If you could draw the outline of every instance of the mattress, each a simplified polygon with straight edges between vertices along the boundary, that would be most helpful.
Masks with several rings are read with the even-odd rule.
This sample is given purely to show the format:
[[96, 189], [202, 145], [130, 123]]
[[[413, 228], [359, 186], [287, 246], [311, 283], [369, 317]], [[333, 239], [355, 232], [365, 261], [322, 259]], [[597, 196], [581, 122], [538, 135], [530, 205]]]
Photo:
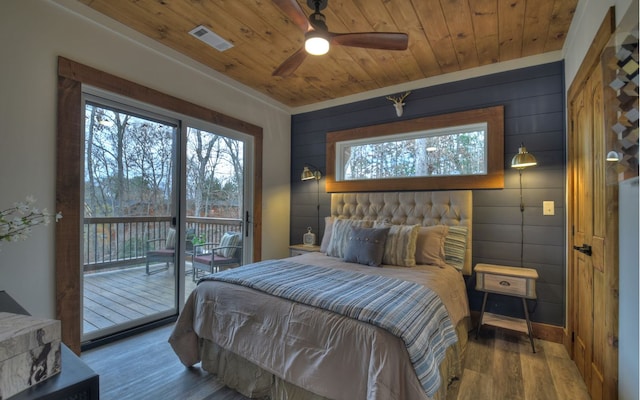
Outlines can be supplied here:
[[[226, 384], [249, 397], [283, 399], [349, 399], [392, 400], [429, 399], [416, 374], [402, 339], [379, 327], [311, 306], [273, 296], [247, 287], [219, 281], [201, 281], [189, 297], [169, 340], [174, 350], [184, 365], [191, 366], [201, 362], [204, 369], [216, 374]], [[378, 268], [349, 263], [318, 253], [308, 253], [294, 258], [296, 263], [314, 265], [389, 277], [418, 283], [434, 291], [443, 303], [458, 336], [457, 342], [446, 350], [446, 356], [439, 368], [441, 384], [439, 390], [430, 398], [441, 398], [449, 382], [459, 376], [468, 328], [469, 314], [467, 296], [463, 278], [459, 271], [449, 266], [418, 266], [409, 268], [389, 266]], [[240, 268], [252, 268], [248, 265]]]

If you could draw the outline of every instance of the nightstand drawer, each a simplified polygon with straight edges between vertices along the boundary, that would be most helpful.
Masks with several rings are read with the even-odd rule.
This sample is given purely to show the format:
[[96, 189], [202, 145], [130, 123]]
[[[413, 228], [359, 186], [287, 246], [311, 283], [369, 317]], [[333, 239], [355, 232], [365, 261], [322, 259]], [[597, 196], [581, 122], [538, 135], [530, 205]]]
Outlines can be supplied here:
[[289, 246], [290, 252], [290, 257], [293, 257], [305, 254], [311, 252], [319, 252], [320, 250], [320, 246], [314, 245], [310, 245], [298, 244], [296, 245], [291, 245]]
[[290, 257], [298, 256], [304, 254], [309, 253], [306, 251], [297, 250], [293, 249], [290, 249]]
[[476, 276], [476, 290], [501, 294], [510, 295], [532, 299], [536, 299], [536, 281], [538, 277], [537, 271], [533, 269], [503, 266], [487, 264], [477, 264], [475, 268]]
[[518, 296], [526, 296], [527, 282], [526, 278], [521, 278], [510, 276], [486, 274], [484, 276], [484, 290], [493, 292]]

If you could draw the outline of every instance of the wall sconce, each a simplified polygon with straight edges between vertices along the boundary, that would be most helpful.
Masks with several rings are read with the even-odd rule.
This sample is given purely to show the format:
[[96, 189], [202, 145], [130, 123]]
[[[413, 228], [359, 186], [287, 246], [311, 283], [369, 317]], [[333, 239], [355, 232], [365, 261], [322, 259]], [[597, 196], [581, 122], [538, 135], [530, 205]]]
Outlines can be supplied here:
[[316, 204], [317, 211], [317, 232], [316, 237], [321, 241], [320, 234], [320, 210], [319, 187], [319, 182], [322, 176], [320, 169], [310, 164], [305, 165], [301, 174], [301, 181], [315, 180], [317, 185], [317, 206]]
[[523, 143], [518, 152], [512, 159], [511, 164], [511, 168], [517, 168], [519, 172], [520, 207], [521, 215], [521, 241], [520, 264], [521, 268], [523, 265], [524, 239], [524, 207], [523, 196], [522, 173], [523, 169], [537, 165], [537, 160], [532, 154], [528, 152]]
[[608, 162], [619, 162], [620, 160], [620, 155], [615, 151], [610, 151], [607, 153], [606, 160]]
[[393, 105], [395, 109], [396, 113], [398, 117], [402, 116], [403, 112], [403, 106], [405, 105], [404, 100], [411, 92], [412, 91], [408, 91], [401, 96], [397, 97], [387, 96], [386, 98], [394, 103]]
[[[311, 165], [307, 166], [304, 166], [304, 168], [301, 174], [301, 180], [304, 181], [313, 179], [320, 180], [322, 176], [318, 168], [315, 167]], [[313, 172], [310, 168], [310, 167], [314, 169]]]
[[512, 158], [511, 167], [521, 170], [528, 167], [537, 165], [536, 158], [532, 154], [528, 152], [523, 143], [521, 146], [518, 153]]

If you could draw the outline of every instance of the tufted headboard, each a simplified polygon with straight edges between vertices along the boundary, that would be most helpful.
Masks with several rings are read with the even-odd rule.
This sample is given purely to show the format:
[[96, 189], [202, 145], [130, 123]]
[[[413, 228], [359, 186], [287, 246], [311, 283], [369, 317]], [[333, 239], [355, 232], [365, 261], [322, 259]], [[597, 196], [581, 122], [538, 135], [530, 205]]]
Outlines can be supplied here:
[[472, 190], [456, 190], [454, 191], [395, 192], [345, 193], [332, 193], [331, 198], [331, 216], [353, 219], [364, 219], [381, 221], [386, 220], [394, 224], [400, 224], [429, 226], [434, 225], [465, 226], [468, 228], [467, 243], [463, 273], [469, 276], [472, 272]]

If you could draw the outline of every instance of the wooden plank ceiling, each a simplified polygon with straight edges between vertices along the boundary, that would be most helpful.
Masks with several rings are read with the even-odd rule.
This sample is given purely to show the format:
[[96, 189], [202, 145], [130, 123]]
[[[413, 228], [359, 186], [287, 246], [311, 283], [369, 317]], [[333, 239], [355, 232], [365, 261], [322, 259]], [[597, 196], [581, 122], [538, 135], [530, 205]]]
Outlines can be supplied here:
[[[289, 77], [274, 77], [271, 72], [303, 45], [304, 34], [271, 0], [78, 0], [92, 8], [229, 77], [267, 95], [275, 100], [291, 107], [301, 106], [442, 74], [562, 49], [578, 0], [329, 0], [327, 8], [323, 10], [329, 30], [338, 33], [369, 31], [404, 32], [409, 35], [409, 49], [402, 51], [371, 50], [333, 45], [328, 54], [321, 56], [308, 56], [301, 66]], [[221, 53], [187, 33], [199, 25], [203, 25], [233, 44], [232, 48]], [[306, 0], [297, 0], [307, 15], [311, 13]]]

